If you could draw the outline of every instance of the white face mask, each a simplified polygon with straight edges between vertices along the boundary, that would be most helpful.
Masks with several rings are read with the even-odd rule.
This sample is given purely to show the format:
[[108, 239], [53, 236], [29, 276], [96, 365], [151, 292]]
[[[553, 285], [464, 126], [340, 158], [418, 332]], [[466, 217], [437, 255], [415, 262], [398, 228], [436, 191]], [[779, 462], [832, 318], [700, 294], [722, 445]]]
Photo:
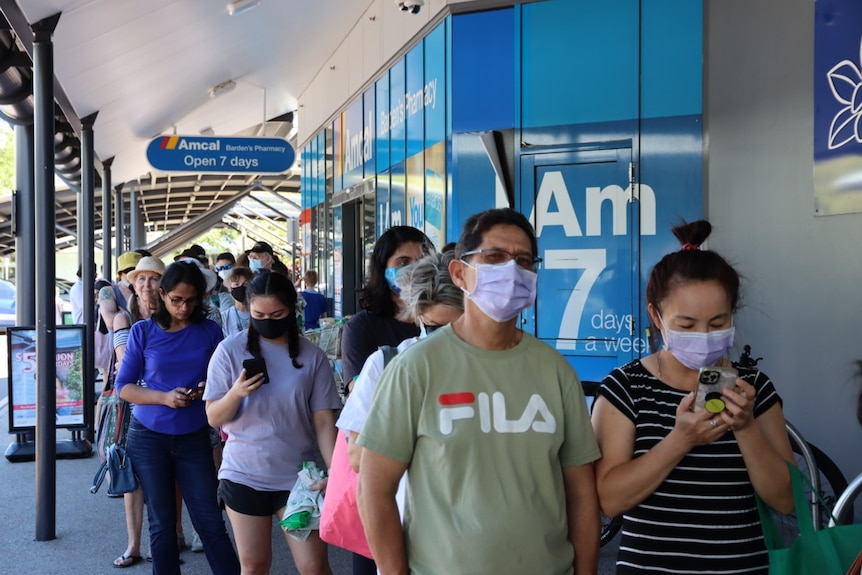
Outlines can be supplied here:
[[504, 323], [514, 318], [521, 312], [534, 304], [536, 296], [537, 274], [518, 266], [514, 259], [502, 264], [479, 264], [473, 266], [463, 261], [464, 264], [476, 270], [476, 283], [472, 292], [464, 291], [468, 298], [472, 300], [487, 316], [499, 323]]

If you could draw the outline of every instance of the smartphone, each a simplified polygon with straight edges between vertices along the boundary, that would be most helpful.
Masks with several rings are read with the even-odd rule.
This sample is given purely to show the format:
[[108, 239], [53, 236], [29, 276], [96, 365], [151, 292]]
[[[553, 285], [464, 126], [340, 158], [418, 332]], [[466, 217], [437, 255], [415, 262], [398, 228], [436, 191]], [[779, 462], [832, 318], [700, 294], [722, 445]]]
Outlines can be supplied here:
[[255, 358], [243, 360], [243, 368], [246, 372], [246, 378], [249, 378], [262, 372], [263, 376], [263, 384], [269, 383], [269, 378], [265, 362], [262, 357]]
[[698, 376], [698, 383], [694, 407], [694, 411], [705, 410], [710, 413], [717, 414], [724, 410], [726, 405], [722, 390], [726, 388], [734, 388], [738, 374], [737, 369], [730, 367], [723, 367], [711, 366], [700, 368]]
[[203, 395], [205, 389], [202, 385], [198, 387], [194, 387], [190, 389], [187, 393], [188, 397], [193, 400], [201, 399]]

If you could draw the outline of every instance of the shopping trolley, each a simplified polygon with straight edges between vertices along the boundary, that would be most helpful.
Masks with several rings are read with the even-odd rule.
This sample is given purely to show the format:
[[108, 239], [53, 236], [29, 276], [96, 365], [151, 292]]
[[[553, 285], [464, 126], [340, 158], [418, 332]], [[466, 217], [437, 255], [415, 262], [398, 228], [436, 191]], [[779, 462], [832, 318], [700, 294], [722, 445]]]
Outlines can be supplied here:
[[328, 358], [333, 372], [335, 385], [343, 402], [345, 398], [345, 385], [343, 379], [341, 356], [341, 339], [343, 328], [348, 319], [342, 319], [322, 318], [320, 321], [321, 327], [316, 329], [308, 330], [304, 333], [305, 337], [324, 351]]

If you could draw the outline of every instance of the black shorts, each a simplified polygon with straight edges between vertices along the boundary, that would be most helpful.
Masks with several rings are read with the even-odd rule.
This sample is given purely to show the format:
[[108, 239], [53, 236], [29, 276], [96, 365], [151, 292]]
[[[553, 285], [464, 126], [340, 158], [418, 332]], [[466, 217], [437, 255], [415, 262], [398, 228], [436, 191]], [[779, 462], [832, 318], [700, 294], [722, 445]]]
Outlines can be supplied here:
[[271, 516], [286, 505], [290, 491], [260, 491], [247, 486], [224, 479], [219, 482], [217, 494], [219, 503], [221, 507], [227, 506], [232, 510], [242, 514], [254, 516]]

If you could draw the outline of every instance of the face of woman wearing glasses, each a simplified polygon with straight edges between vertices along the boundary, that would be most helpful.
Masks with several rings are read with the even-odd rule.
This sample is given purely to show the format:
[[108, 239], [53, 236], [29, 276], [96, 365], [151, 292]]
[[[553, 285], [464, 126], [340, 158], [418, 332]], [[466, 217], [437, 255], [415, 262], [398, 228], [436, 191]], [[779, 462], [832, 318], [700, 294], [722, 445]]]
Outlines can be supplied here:
[[168, 312], [175, 320], [184, 321], [188, 319], [192, 311], [198, 302], [198, 295], [193, 285], [186, 283], [180, 282], [169, 292], [160, 289], [160, 295]]

